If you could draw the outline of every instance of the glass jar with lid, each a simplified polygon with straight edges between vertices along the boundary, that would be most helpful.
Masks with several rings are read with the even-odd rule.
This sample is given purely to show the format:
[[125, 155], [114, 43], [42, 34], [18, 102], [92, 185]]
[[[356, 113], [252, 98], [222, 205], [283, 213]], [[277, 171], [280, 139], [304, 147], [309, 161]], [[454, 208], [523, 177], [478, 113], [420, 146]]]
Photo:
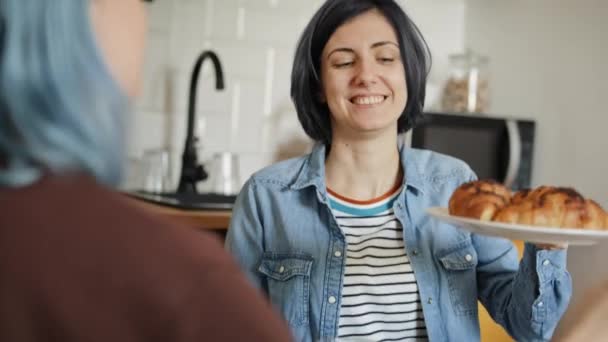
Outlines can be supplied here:
[[443, 91], [442, 100], [442, 109], [447, 112], [462, 113], [487, 113], [489, 109], [489, 87], [488, 66], [489, 62], [487, 57], [478, 55], [469, 50], [463, 54], [449, 55], [450, 72]]

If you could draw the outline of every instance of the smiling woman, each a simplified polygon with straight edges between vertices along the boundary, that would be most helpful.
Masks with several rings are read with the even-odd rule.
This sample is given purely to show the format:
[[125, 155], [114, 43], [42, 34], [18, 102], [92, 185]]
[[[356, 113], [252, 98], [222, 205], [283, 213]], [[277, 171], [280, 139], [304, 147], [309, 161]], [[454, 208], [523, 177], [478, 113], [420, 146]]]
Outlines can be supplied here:
[[422, 115], [429, 58], [428, 50], [418, 29], [394, 0], [327, 0], [309, 22], [298, 43], [293, 64], [291, 93], [303, 130], [318, 143], [311, 154], [279, 163], [254, 174], [242, 189], [235, 205], [226, 243], [254, 284], [261, 288], [280, 311], [298, 341], [332, 340], [411, 341], [478, 341], [480, 337], [477, 301], [517, 340], [548, 340], [567, 305], [570, 295], [570, 279], [565, 267], [565, 250], [549, 251], [527, 243], [520, 267], [516, 249], [511, 242], [470, 233], [448, 224], [430, 220], [425, 211], [432, 206], [447, 206], [450, 196], [459, 185], [477, 178], [470, 167], [460, 160], [428, 151], [410, 149], [398, 143], [398, 133], [408, 131]]
[[321, 55], [322, 87], [321, 100], [327, 103], [331, 116], [332, 138], [334, 142], [339, 141], [342, 137], [355, 135], [358, 130], [381, 135], [383, 130], [397, 131], [397, 122], [405, 108], [407, 96], [404, 67], [400, 55], [396, 34], [387, 19], [378, 10], [373, 10], [359, 16], [339, 27], [328, 41]]
[[[405, 132], [410, 129], [422, 114], [425, 95], [426, 77], [430, 67], [430, 53], [418, 29], [396, 4], [378, 2], [378, 7], [374, 2], [360, 1], [327, 1], [311, 20], [302, 35], [296, 51], [291, 78], [291, 94], [298, 113], [298, 117], [306, 133], [314, 140], [323, 142], [327, 146], [331, 144], [332, 136], [331, 113], [324, 87], [330, 70], [327, 66], [329, 53], [336, 50], [342, 58], [348, 58], [342, 62], [352, 62], [341, 67], [369, 67], [368, 60], [374, 59], [386, 66], [399, 69], [401, 73], [392, 75], [391, 79], [397, 78], [393, 84], [399, 92], [392, 95], [403, 97], [406, 102], [399, 111], [398, 132]], [[361, 21], [364, 25], [352, 24]], [[365, 42], [359, 41], [359, 37], [364, 38]], [[365, 13], [360, 19], [356, 16]]]

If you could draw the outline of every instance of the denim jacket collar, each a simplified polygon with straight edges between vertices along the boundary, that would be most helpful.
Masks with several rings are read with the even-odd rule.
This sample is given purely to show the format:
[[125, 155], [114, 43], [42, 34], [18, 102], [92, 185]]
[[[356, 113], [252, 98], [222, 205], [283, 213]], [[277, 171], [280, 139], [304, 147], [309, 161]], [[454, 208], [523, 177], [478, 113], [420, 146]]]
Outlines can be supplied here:
[[324, 144], [316, 143], [312, 151], [308, 156], [304, 164], [290, 188], [294, 190], [300, 190], [312, 186], [316, 186], [320, 191], [325, 192], [325, 161], [326, 149]]
[[[326, 146], [318, 142], [314, 147], [290, 188], [294, 190], [298, 190], [306, 188], [310, 186], [316, 186], [322, 195], [326, 197], [325, 174], [325, 168]], [[419, 169], [414, 154], [407, 153], [410, 149], [402, 145], [399, 146], [400, 160], [405, 175], [403, 179], [403, 185], [408, 189], [413, 189], [417, 193], [424, 193], [423, 178]]]

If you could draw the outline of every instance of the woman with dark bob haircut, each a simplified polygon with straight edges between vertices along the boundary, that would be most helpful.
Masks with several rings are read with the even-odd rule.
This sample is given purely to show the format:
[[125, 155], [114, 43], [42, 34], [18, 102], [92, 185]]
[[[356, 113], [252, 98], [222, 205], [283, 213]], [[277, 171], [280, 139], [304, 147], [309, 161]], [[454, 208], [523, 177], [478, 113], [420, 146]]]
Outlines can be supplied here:
[[399, 143], [398, 133], [408, 131], [422, 114], [429, 53], [421, 34], [399, 5], [392, 0], [328, 0], [317, 11], [298, 42], [292, 73], [292, 95], [303, 129], [318, 143], [309, 155], [281, 162], [256, 173], [248, 180], [238, 197], [227, 237], [226, 244], [252, 282], [263, 291], [289, 324], [296, 341], [356, 340], [375, 341], [478, 341], [480, 337], [477, 300], [481, 301], [493, 318], [516, 339], [522, 341], [548, 340], [567, 306], [571, 293], [571, 279], [565, 268], [566, 250], [557, 246], [543, 246], [527, 243], [522, 260], [518, 262], [517, 250], [510, 241], [474, 234], [429, 218], [425, 209], [437, 206], [446, 207], [453, 191], [463, 183], [477, 179], [474, 173], [463, 161], [433, 152], [408, 148]]
[[328, 106], [316, 95], [322, 93], [322, 87], [319, 76], [321, 72], [320, 58], [322, 51], [330, 36], [336, 29], [349, 19], [374, 8], [380, 11], [394, 29], [405, 69], [405, 76], [408, 92], [408, 100], [405, 108], [397, 121], [397, 127], [399, 134], [408, 131], [421, 116], [425, 97], [426, 78], [430, 64], [430, 53], [422, 36], [416, 26], [394, 1], [328, 1], [324, 7], [318, 11], [303, 33], [297, 48], [293, 65], [291, 95], [297, 110], [299, 120], [306, 133], [314, 140], [322, 142], [327, 146], [331, 146], [331, 133], [330, 112]]

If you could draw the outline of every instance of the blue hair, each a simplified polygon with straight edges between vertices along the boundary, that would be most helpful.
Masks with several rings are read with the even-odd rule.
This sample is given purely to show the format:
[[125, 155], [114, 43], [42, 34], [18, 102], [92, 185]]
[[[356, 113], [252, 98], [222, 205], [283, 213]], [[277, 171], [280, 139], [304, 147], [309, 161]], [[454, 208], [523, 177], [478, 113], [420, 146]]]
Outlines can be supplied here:
[[75, 172], [86, 172], [102, 183], [112, 186], [118, 185], [122, 176], [124, 156], [125, 124], [127, 120], [128, 101], [111, 74], [96, 43], [90, 19], [90, 0], [1, 0], [0, 5], [0, 186], [21, 187], [37, 181], [44, 173], [61, 174]]

